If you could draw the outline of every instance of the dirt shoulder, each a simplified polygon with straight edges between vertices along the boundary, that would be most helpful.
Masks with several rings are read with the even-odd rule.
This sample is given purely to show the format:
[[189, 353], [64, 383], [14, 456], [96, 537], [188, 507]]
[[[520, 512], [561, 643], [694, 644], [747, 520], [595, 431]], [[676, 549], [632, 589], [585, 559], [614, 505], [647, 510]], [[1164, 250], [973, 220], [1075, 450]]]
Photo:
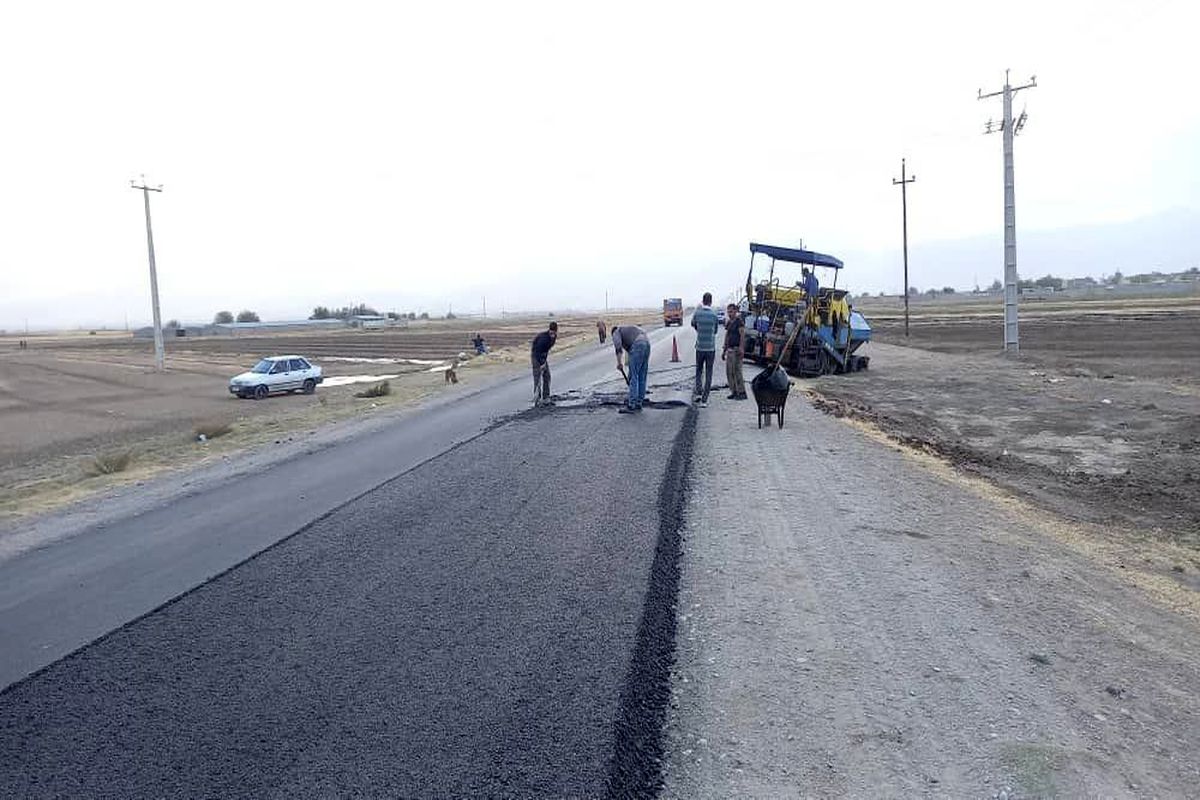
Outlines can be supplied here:
[[1200, 677], [1200, 589], [1172, 581], [1171, 564], [1196, 572], [1183, 547], [1149, 541], [1137, 562], [1115, 563], [1082, 546], [1057, 520], [935, 460], [809, 408], [795, 396], [784, 428], [756, 429], [753, 403], [716, 400], [699, 413], [682, 557], [677, 648], [666, 734], [664, 798], [780, 797], [1189, 797], [1200, 777], [1192, 744], [1200, 735], [1195, 683]]
[[1032, 352], [1015, 361], [993, 352], [965, 354], [873, 343], [870, 371], [850, 376], [833, 376], [801, 382], [819, 409], [864, 421], [904, 444], [937, 454], [964, 471], [976, 473], [1069, 519], [1112, 526], [1131, 540], [1151, 536], [1200, 547], [1200, 387], [1187, 372], [1163, 377], [1130, 374], [1120, 368], [1134, 362], [1123, 352], [1105, 360], [1100, 354], [1105, 342], [1097, 340], [1089, 357], [1072, 357], [1059, 350], [1043, 355]]

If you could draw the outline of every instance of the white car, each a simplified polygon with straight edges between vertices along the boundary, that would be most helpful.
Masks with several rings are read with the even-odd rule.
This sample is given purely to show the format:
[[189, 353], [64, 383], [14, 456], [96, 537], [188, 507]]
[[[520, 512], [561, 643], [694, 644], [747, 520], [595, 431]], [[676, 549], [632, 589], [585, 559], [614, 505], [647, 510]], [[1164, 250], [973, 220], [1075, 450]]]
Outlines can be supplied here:
[[266, 398], [269, 394], [276, 393], [299, 391], [309, 394], [314, 392], [317, 385], [323, 382], [322, 369], [302, 357], [294, 355], [265, 357], [250, 370], [236, 376], [229, 381], [229, 392], [241, 398], [252, 397], [257, 400]]

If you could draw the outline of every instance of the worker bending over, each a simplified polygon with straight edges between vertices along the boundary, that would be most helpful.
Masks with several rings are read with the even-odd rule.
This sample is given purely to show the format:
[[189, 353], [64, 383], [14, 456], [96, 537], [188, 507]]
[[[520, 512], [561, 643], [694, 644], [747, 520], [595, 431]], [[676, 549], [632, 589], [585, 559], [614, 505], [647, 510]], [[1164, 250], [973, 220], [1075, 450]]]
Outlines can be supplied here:
[[625, 370], [622, 363], [623, 352], [627, 354], [628, 372], [625, 376], [628, 383], [628, 394], [626, 403], [618, 413], [636, 413], [642, 410], [646, 392], [650, 344], [646, 334], [638, 325], [613, 326], [611, 333], [617, 360], [617, 369], [624, 374]]
[[548, 364], [548, 353], [555, 343], [557, 336], [557, 322], [549, 322], [548, 330], [540, 333], [533, 339], [531, 347], [531, 361], [534, 390], [534, 405], [550, 404], [550, 395], [551, 376]]

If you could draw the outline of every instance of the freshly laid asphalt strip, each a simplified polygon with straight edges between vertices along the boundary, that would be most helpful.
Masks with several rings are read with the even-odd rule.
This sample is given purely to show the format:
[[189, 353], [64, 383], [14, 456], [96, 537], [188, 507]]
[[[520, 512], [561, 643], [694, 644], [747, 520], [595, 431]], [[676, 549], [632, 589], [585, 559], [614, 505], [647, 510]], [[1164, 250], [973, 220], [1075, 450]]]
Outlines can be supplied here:
[[300, 796], [559, 796], [647, 795], [658, 789], [659, 738], [674, 634], [674, 597], [678, 576], [677, 492], [684, 486], [694, 411], [662, 410], [622, 417], [609, 410], [568, 410], [521, 416], [342, 507], [257, 556], [0, 693], [0, 797], [83, 796], [293, 797]]

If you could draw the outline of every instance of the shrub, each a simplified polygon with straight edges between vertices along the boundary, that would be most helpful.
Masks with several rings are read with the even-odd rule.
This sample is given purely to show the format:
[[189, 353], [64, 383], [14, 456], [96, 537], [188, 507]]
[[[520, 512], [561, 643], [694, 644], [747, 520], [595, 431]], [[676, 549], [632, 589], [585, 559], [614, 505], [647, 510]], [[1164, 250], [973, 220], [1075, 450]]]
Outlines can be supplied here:
[[132, 451], [126, 450], [100, 454], [93, 457], [85, 470], [88, 475], [93, 477], [118, 473], [125, 471], [133, 461]]
[[389, 381], [384, 380], [365, 389], [355, 394], [355, 397], [362, 398], [375, 398], [389, 395], [391, 391]]

